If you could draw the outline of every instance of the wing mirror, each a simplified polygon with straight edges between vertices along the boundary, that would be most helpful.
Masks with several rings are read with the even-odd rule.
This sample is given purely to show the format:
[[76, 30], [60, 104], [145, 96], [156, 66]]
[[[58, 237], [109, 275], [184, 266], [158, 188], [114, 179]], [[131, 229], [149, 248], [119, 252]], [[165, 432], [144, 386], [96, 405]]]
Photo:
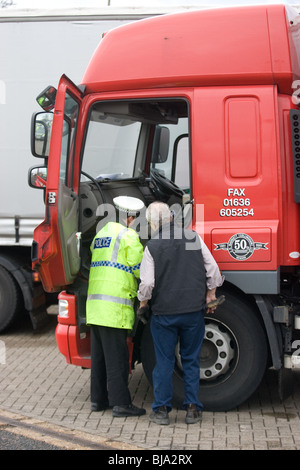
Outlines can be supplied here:
[[35, 157], [48, 158], [49, 152], [50, 140], [52, 128], [53, 117], [53, 113], [49, 112], [41, 112], [33, 114], [31, 125], [31, 152]]
[[44, 189], [46, 188], [47, 176], [47, 167], [45, 166], [41, 166], [39, 167], [34, 167], [30, 169], [29, 170], [28, 179], [28, 183], [30, 187], [37, 189]]

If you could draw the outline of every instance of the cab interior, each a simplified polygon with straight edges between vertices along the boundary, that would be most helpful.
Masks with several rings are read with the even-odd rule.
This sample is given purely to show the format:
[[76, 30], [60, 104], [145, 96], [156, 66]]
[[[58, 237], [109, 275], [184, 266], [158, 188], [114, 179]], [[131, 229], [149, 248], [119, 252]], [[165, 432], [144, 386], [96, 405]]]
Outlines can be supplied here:
[[[82, 159], [80, 189], [81, 270], [84, 277], [88, 277], [90, 261], [90, 245], [95, 235], [114, 213], [112, 209], [114, 197], [122, 195], [136, 197], [144, 201], [145, 209], [152, 201], [159, 200], [170, 204], [177, 222], [187, 226], [191, 220], [190, 152], [189, 140], [188, 103], [183, 99], [171, 99], [167, 100], [157, 100], [97, 102], [91, 107], [86, 133]], [[142, 212], [135, 227], [143, 244], [147, 242], [149, 235], [147, 222]]]

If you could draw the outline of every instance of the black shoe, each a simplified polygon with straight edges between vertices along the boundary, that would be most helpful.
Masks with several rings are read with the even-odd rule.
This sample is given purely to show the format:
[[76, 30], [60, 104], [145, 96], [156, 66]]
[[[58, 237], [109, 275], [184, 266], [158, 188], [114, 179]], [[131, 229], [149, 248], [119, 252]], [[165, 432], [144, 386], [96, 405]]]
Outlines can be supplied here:
[[169, 420], [168, 411], [166, 406], [163, 406], [159, 407], [157, 412], [154, 412], [154, 411], [149, 415], [149, 419], [150, 421], [160, 425], [167, 425], [169, 424]]
[[188, 405], [187, 406], [187, 411], [185, 420], [186, 424], [194, 424], [201, 421], [202, 417], [202, 412], [198, 410], [195, 404], [190, 404]]
[[119, 406], [115, 406], [113, 407], [112, 416], [115, 417], [126, 417], [141, 416], [145, 414], [146, 410], [142, 408], [139, 408], [132, 404], [131, 405]]
[[92, 402], [91, 405], [91, 411], [97, 412], [99, 411], [103, 411], [109, 408], [109, 404], [105, 404], [103, 405], [99, 403]]

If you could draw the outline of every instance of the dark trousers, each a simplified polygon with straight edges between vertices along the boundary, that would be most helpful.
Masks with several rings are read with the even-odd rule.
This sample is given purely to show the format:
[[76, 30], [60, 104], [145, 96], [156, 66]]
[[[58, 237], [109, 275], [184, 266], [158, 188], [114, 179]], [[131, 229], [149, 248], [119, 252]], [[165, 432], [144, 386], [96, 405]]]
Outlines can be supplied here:
[[128, 386], [129, 364], [129, 354], [127, 344], [127, 330], [101, 326], [91, 325], [91, 402], [104, 406], [127, 405], [131, 404], [131, 398]]
[[156, 364], [153, 371], [153, 381], [154, 401], [152, 405], [153, 410], [157, 411], [159, 407], [166, 406], [170, 412], [172, 408], [172, 378], [175, 362], [175, 349], [179, 339], [180, 343], [180, 351], [183, 373], [185, 397], [183, 405], [184, 409], [189, 404], [195, 404], [200, 411], [204, 407], [198, 398], [200, 378], [200, 353], [205, 331], [204, 315], [202, 311], [198, 312], [188, 313], [176, 315], [152, 315], [151, 320], [151, 327], [156, 359]]

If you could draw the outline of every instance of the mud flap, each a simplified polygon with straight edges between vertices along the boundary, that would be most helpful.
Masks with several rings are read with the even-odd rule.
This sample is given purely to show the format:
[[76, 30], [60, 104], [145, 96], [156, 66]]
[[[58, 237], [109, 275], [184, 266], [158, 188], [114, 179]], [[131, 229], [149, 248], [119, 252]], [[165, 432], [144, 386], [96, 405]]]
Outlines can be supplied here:
[[32, 294], [31, 305], [28, 310], [32, 325], [34, 331], [38, 331], [49, 323], [50, 317], [47, 312], [47, 305], [45, 292], [43, 290], [41, 284], [39, 284], [35, 286], [34, 285]]
[[34, 331], [38, 331], [49, 323], [50, 319], [50, 317], [47, 312], [46, 307], [46, 305], [42, 306], [37, 308], [37, 309], [30, 311], [29, 312], [30, 317], [31, 321]]
[[282, 402], [286, 400], [288, 397], [292, 395], [293, 391], [293, 373], [291, 369], [283, 368], [281, 368], [278, 372], [278, 391], [279, 397]]

